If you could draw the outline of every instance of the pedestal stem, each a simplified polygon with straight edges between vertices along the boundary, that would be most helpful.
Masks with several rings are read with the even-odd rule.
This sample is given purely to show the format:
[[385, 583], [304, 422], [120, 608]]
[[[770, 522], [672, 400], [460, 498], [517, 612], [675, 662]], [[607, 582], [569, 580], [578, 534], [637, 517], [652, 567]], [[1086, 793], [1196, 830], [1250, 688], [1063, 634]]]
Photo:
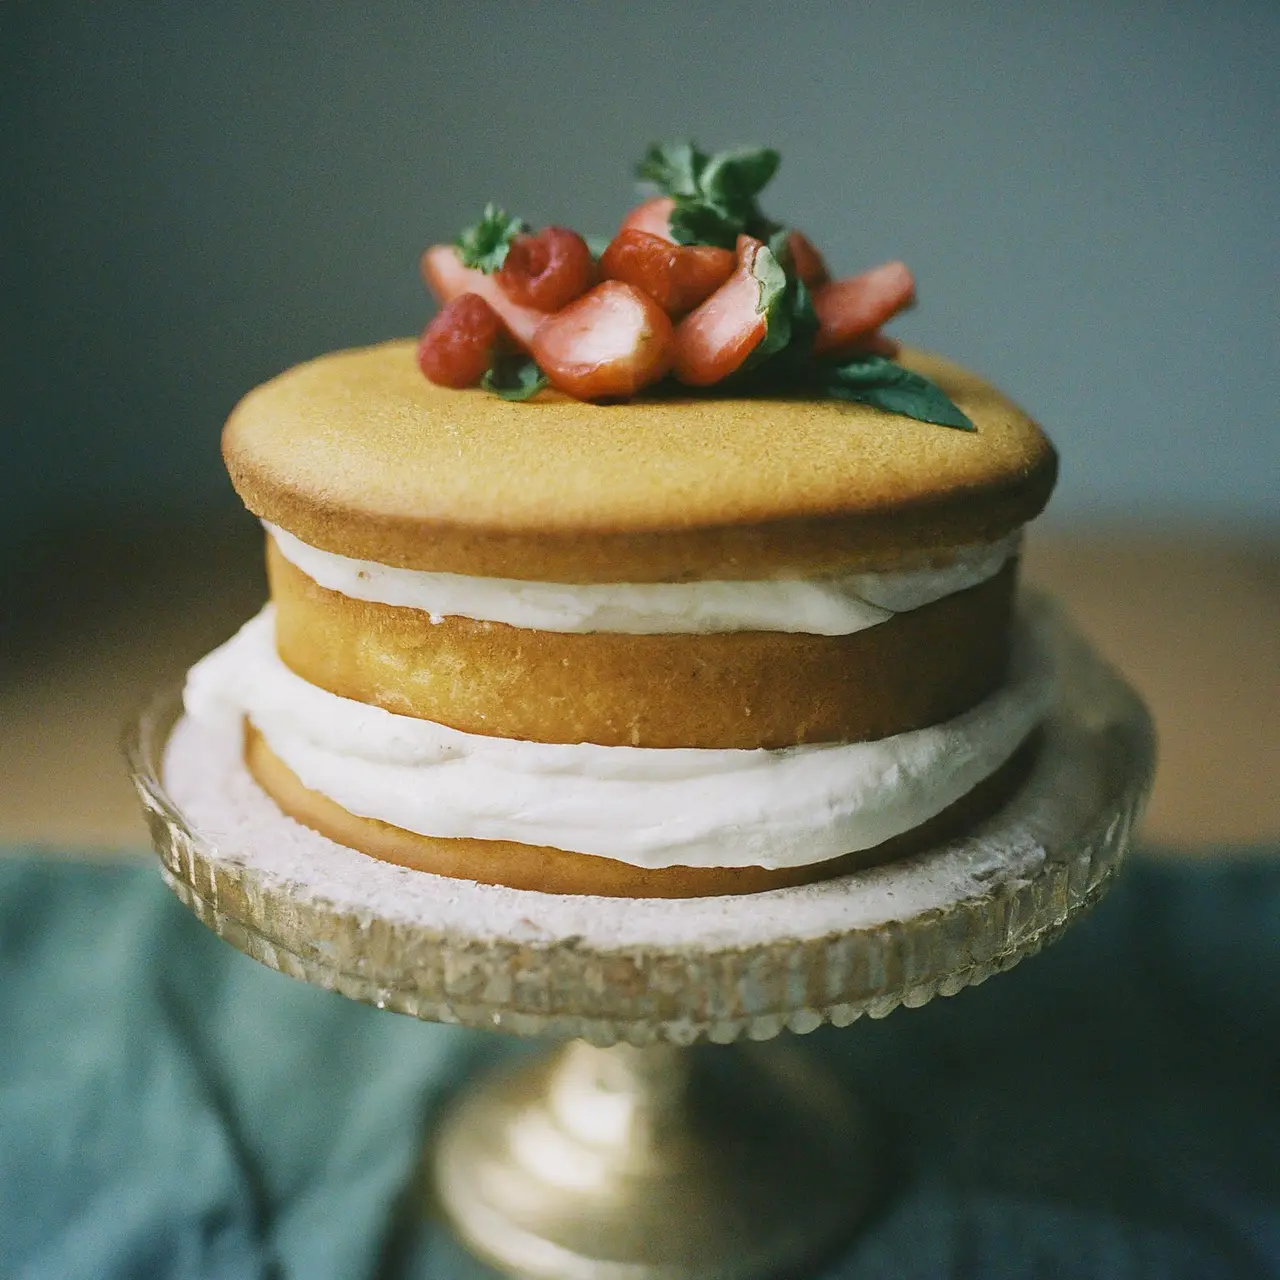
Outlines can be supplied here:
[[869, 1197], [870, 1162], [863, 1128], [848, 1096], [795, 1047], [684, 1050], [671, 1047], [601, 1049], [573, 1042], [478, 1087], [451, 1113], [440, 1136], [435, 1167], [438, 1195], [459, 1236], [476, 1252], [512, 1275], [543, 1280], [745, 1280], [768, 1276], [828, 1248], [855, 1227]]

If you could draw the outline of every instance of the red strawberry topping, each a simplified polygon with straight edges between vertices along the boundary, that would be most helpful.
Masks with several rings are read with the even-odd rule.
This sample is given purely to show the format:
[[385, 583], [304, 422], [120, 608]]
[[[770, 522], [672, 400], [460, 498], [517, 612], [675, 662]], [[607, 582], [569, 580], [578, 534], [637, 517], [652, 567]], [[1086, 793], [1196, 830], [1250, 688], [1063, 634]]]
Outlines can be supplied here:
[[901, 347], [882, 327], [915, 300], [915, 281], [903, 262], [888, 262], [851, 278], [832, 280], [823, 256], [804, 232], [769, 217], [758, 199], [781, 162], [778, 151], [767, 147], [739, 147], [709, 154], [685, 138], [651, 144], [634, 171], [655, 195], [632, 208], [597, 262], [585, 238], [564, 226], [532, 233], [528, 222], [490, 201], [451, 245], [434, 245], [421, 256], [422, 276], [444, 306], [422, 336], [418, 359], [427, 378], [457, 388], [480, 381], [487, 390], [510, 401], [531, 399], [549, 384], [573, 398], [598, 401], [626, 399], [674, 374], [650, 395], [660, 395], [678, 381], [688, 388], [730, 387], [742, 395], [814, 396], [868, 404], [923, 422], [970, 432], [978, 429], [938, 384], [895, 363]]
[[728, 279], [734, 268], [735, 258], [731, 251], [710, 246], [682, 246], [647, 232], [630, 229], [619, 232], [600, 259], [600, 271], [605, 278], [621, 280], [646, 292], [671, 316], [683, 315], [703, 301]]
[[737, 265], [728, 280], [678, 325], [675, 332], [676, 345], [674, 371], [677, 378], [686, 385], [699, 386], [712, 385], [737, 370], [765, 337], [767, 330], [766, 317], [759, 312], [760, 284], [752, 272], [756, 255], [764, 246], [761, 241], [741, 235], [738, 240]]
[[787, 242], [796, 275], [811, 290], [827, 283], [830, 279], [829, 271], [820, 253], [803, 233], [793, 229], [788, 233]]
[[871, 269], [857, 276], [832, 282], [814, 290], [813, 303], [819, 325], [814, 345], [815, 355], [837, 354], [867, 348], [869, 334], [915, 301], [915, 285], [911, 272], [903, 263], [894, 261]]
[[535, 235], [520, 235], [511, 243], [502, 267], [494, 274], [498, 283], [515, 304], [549, 312], [557, 311], [585, 292], [594, 282], [594, 264], [590, 250], [582, 237], [571, 230], [559, 227], [547, 227]]
[[541, 324], [533, 340], [532, 354], [554, 387], [581, 400], [618, 399], [628, 397], [663, 377], [671, 366], [673, 339], [672, 322], [652, 298], [630, 284], [609, 280], [598, 285]]
[[636, 230], [655, 235], [665, 240], [676, 243], [670, 231], [670, 216], [675, 206], [674, 197], [655, 197], [646, 201], [630, 211], [621, 224], [619, 231]]
[[422, 372], [433, 383], [456, 389], [474, 386], [491, 366], [496, 348], [503, 336], [503, 326], [496, 313], [484, 299], [473, 293], [464, 293], [447, 303], [425, 328], [418, 345], [417, 358]]
[[454, 247], [450, 245], [436, 245], [427, 249], [422, 256], [420, 266], [423, 279], [442, 303], [446, 304], [465, 293], [471, 293], [483, 298], [496, 313], [511, 336], [522, 348], [528, 350], [538, 326], [548, 317], [546, 312], [514, 302], [498, 284], [494, 276], [463, 266]]

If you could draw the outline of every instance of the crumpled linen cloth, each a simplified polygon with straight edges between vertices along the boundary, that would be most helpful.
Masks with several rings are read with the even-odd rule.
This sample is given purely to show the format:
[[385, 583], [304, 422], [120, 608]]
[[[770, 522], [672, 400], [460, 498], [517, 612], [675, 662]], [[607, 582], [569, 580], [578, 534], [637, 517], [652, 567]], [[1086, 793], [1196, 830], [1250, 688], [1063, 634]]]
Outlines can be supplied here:
[[[166, 891], [153, 864], [98, 864], [17, 851], [0, 858], [0, 1276], [8, 1280], [265, 1277], [347, 1280], [409, 1276], [467, 1280], [490, 1275], [432, 1225], [421, 1226], [408, 1197], [425, 1130], [443, 1102], [469, 1075], [522, 1046], [504, 1038], [425, 1024], [349, 1002], [266, 970], [208, 934]], [[876, 1113], [895, 1150], [876, 1213], [839, 1257], [814, 1273], [830, 1280], [1007, 1277], [1280, 1277], [1280, 851], [1201, 862], [1133, 861], [1106, 902], [1045, 954], [954, 998], [808, 1037], [809, 1048], [832, 1058]]]

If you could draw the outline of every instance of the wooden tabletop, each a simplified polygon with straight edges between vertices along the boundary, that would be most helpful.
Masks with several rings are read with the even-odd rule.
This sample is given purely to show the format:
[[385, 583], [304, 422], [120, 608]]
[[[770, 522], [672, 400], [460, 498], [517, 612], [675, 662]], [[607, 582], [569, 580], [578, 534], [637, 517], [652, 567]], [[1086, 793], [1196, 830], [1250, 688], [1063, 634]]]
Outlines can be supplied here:
[[[5, 647], [0, 660], [0, 847], [26, 841], [107, 851], [145, 848], [146, 836], [116, 743], [126, 715], [160, 682], [172, 680], [258, 608], [264, 596], [260, 530], [248, 519], [222, 525], [68, 529], [27, 550], [4, 596]], [[1280, 843], [1280, 541], [1215, 539], [1192, 531], [1127, 529], [1102, 532], [1034, 531], [1026, 558], [1030, 577], [1062, 597], [1084, 629], [1149, 700], [1160, 734], [1160, 766], [1143, 834], [1150, 843], [1185, 852], [1242, 843]]]

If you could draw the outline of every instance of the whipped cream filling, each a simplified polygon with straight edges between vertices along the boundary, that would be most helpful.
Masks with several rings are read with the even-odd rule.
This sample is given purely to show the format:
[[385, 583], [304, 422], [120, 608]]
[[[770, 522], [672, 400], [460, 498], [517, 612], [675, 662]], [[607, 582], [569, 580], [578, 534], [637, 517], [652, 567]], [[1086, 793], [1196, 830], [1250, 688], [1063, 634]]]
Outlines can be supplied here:
[[993, 578], [1019, 546], [1020, 531], [996, 542], [957, 548], [946, 555], [947, 563], [903, 571], [758, 581], [710, 581], [639, 584], [555, 584], [404, 569], [352, 558], [315, 548], [277, 526], [265, 525], [283, 556], [321, 586], [355, 599], [422, 610], [436, 623], [451, 615], [517, 627], [563, 633], [686, 634], [749, 631], [789, 632], [831, 636], [851, 634]]
[[642, 748], [585, 744], [546, 744], [476, 735], [340, 697], [311, 685], [290, 671], [276, 654], [271, 606], [189, 672], [184, 697], [187, 714], [200, 722], [237, 724], [245, 716], [302, 783], [359, 816], [381, 820], [426, 836], [508, 840], [603, 856], [640, 866], [798, 867], [868, 848], [918, 826], [957, 800], [1003, 765], [1046, 713], [1053, 699], [1054, 673], [1043, 622], [1020, 621], [1009, 680], [1001, 690], [952, 721], [872, 742], [808, 745], [776, 750]]

